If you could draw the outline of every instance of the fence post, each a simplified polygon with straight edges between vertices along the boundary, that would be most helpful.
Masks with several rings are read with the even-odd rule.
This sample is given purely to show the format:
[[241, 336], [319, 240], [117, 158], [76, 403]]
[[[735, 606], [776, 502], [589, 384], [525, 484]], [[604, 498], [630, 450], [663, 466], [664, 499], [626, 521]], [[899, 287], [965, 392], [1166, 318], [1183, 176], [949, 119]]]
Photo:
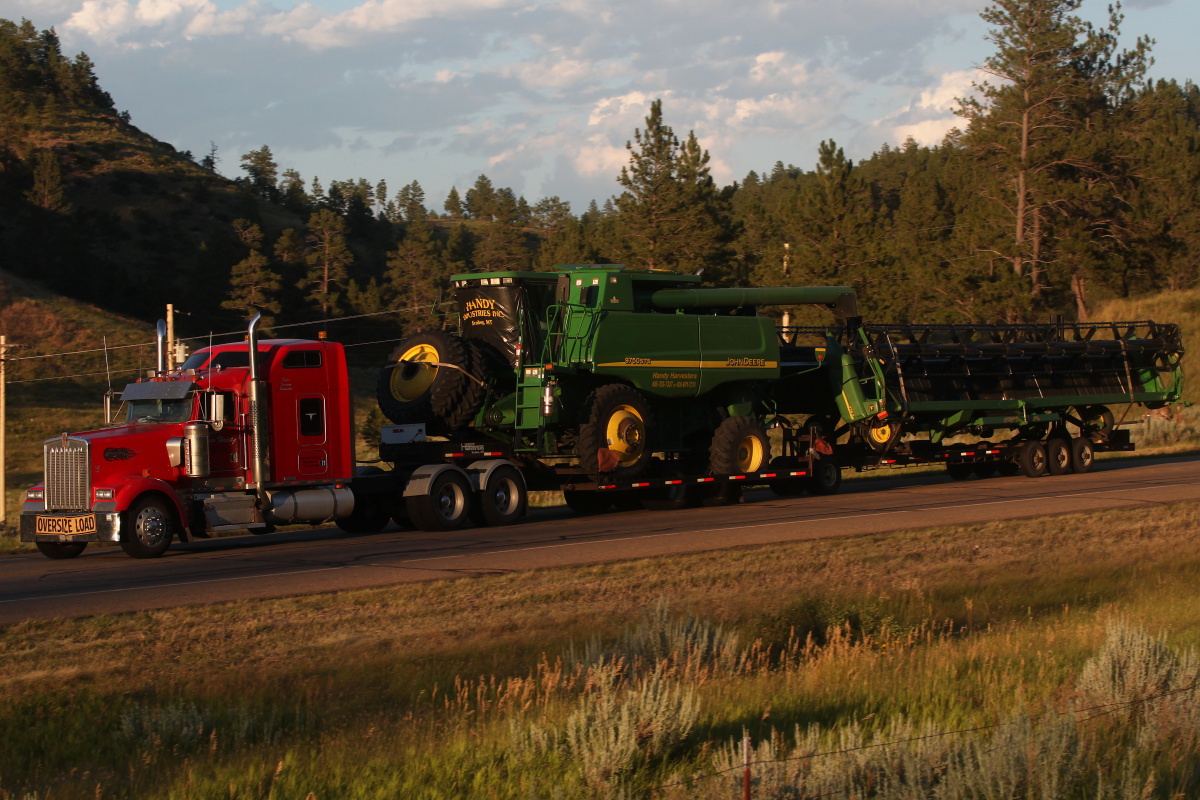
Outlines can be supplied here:
[[751, 743], [748, 731], [744, 731], [743, 744], [744, 765], [743, 784], [743, 800], [750, 800], [751, 796], [751, 774], [750, 770], [751, 758]]

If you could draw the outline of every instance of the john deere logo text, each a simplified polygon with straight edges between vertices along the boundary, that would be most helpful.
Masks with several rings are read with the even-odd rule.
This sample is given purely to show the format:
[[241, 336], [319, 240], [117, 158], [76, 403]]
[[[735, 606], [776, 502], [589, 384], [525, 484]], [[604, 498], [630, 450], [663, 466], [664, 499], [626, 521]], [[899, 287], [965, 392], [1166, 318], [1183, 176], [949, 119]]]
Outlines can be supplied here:
[[765, 359], [755, 358], [731, 358], [726, 361], [726, 366], [731, 367], [765, 367], [766, 363]]

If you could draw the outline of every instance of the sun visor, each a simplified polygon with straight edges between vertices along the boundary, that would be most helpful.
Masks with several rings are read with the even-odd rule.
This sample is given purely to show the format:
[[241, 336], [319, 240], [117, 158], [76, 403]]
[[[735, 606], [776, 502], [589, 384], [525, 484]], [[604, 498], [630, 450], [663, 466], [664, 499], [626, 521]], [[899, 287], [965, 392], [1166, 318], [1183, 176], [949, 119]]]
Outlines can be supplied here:
[[190, 381], [158, 381], [156, 382], [141, 382], [128, 384], [120, 396], [121, 401], [152, 400], [176, 400], [185, 399], [194, 386]]

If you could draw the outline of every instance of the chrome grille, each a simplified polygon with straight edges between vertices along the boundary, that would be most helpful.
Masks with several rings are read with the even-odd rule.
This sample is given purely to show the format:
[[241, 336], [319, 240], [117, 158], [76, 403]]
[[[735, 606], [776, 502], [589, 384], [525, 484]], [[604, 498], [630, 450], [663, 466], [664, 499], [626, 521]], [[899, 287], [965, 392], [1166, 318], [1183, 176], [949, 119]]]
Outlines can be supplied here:
[[81, 511], [90, 509], [89, 443], [85, 439], [71, 438], [57, 438], [45, 441], [44, 448], [45, 501], [47, 510]]

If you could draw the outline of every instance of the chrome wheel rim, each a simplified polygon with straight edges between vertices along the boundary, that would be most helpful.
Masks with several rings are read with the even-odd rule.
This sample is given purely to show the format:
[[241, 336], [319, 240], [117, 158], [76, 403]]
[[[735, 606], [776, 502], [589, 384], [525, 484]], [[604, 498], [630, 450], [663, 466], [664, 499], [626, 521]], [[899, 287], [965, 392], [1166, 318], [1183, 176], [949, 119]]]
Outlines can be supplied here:
[[135, 534], [139, 542], [145, 546], [152, 547], [159, 545], [169, 533], [169, 521], [163, 511], [155, 506], [148, 506], [140, 510], [135, 520], [134, 527]]

